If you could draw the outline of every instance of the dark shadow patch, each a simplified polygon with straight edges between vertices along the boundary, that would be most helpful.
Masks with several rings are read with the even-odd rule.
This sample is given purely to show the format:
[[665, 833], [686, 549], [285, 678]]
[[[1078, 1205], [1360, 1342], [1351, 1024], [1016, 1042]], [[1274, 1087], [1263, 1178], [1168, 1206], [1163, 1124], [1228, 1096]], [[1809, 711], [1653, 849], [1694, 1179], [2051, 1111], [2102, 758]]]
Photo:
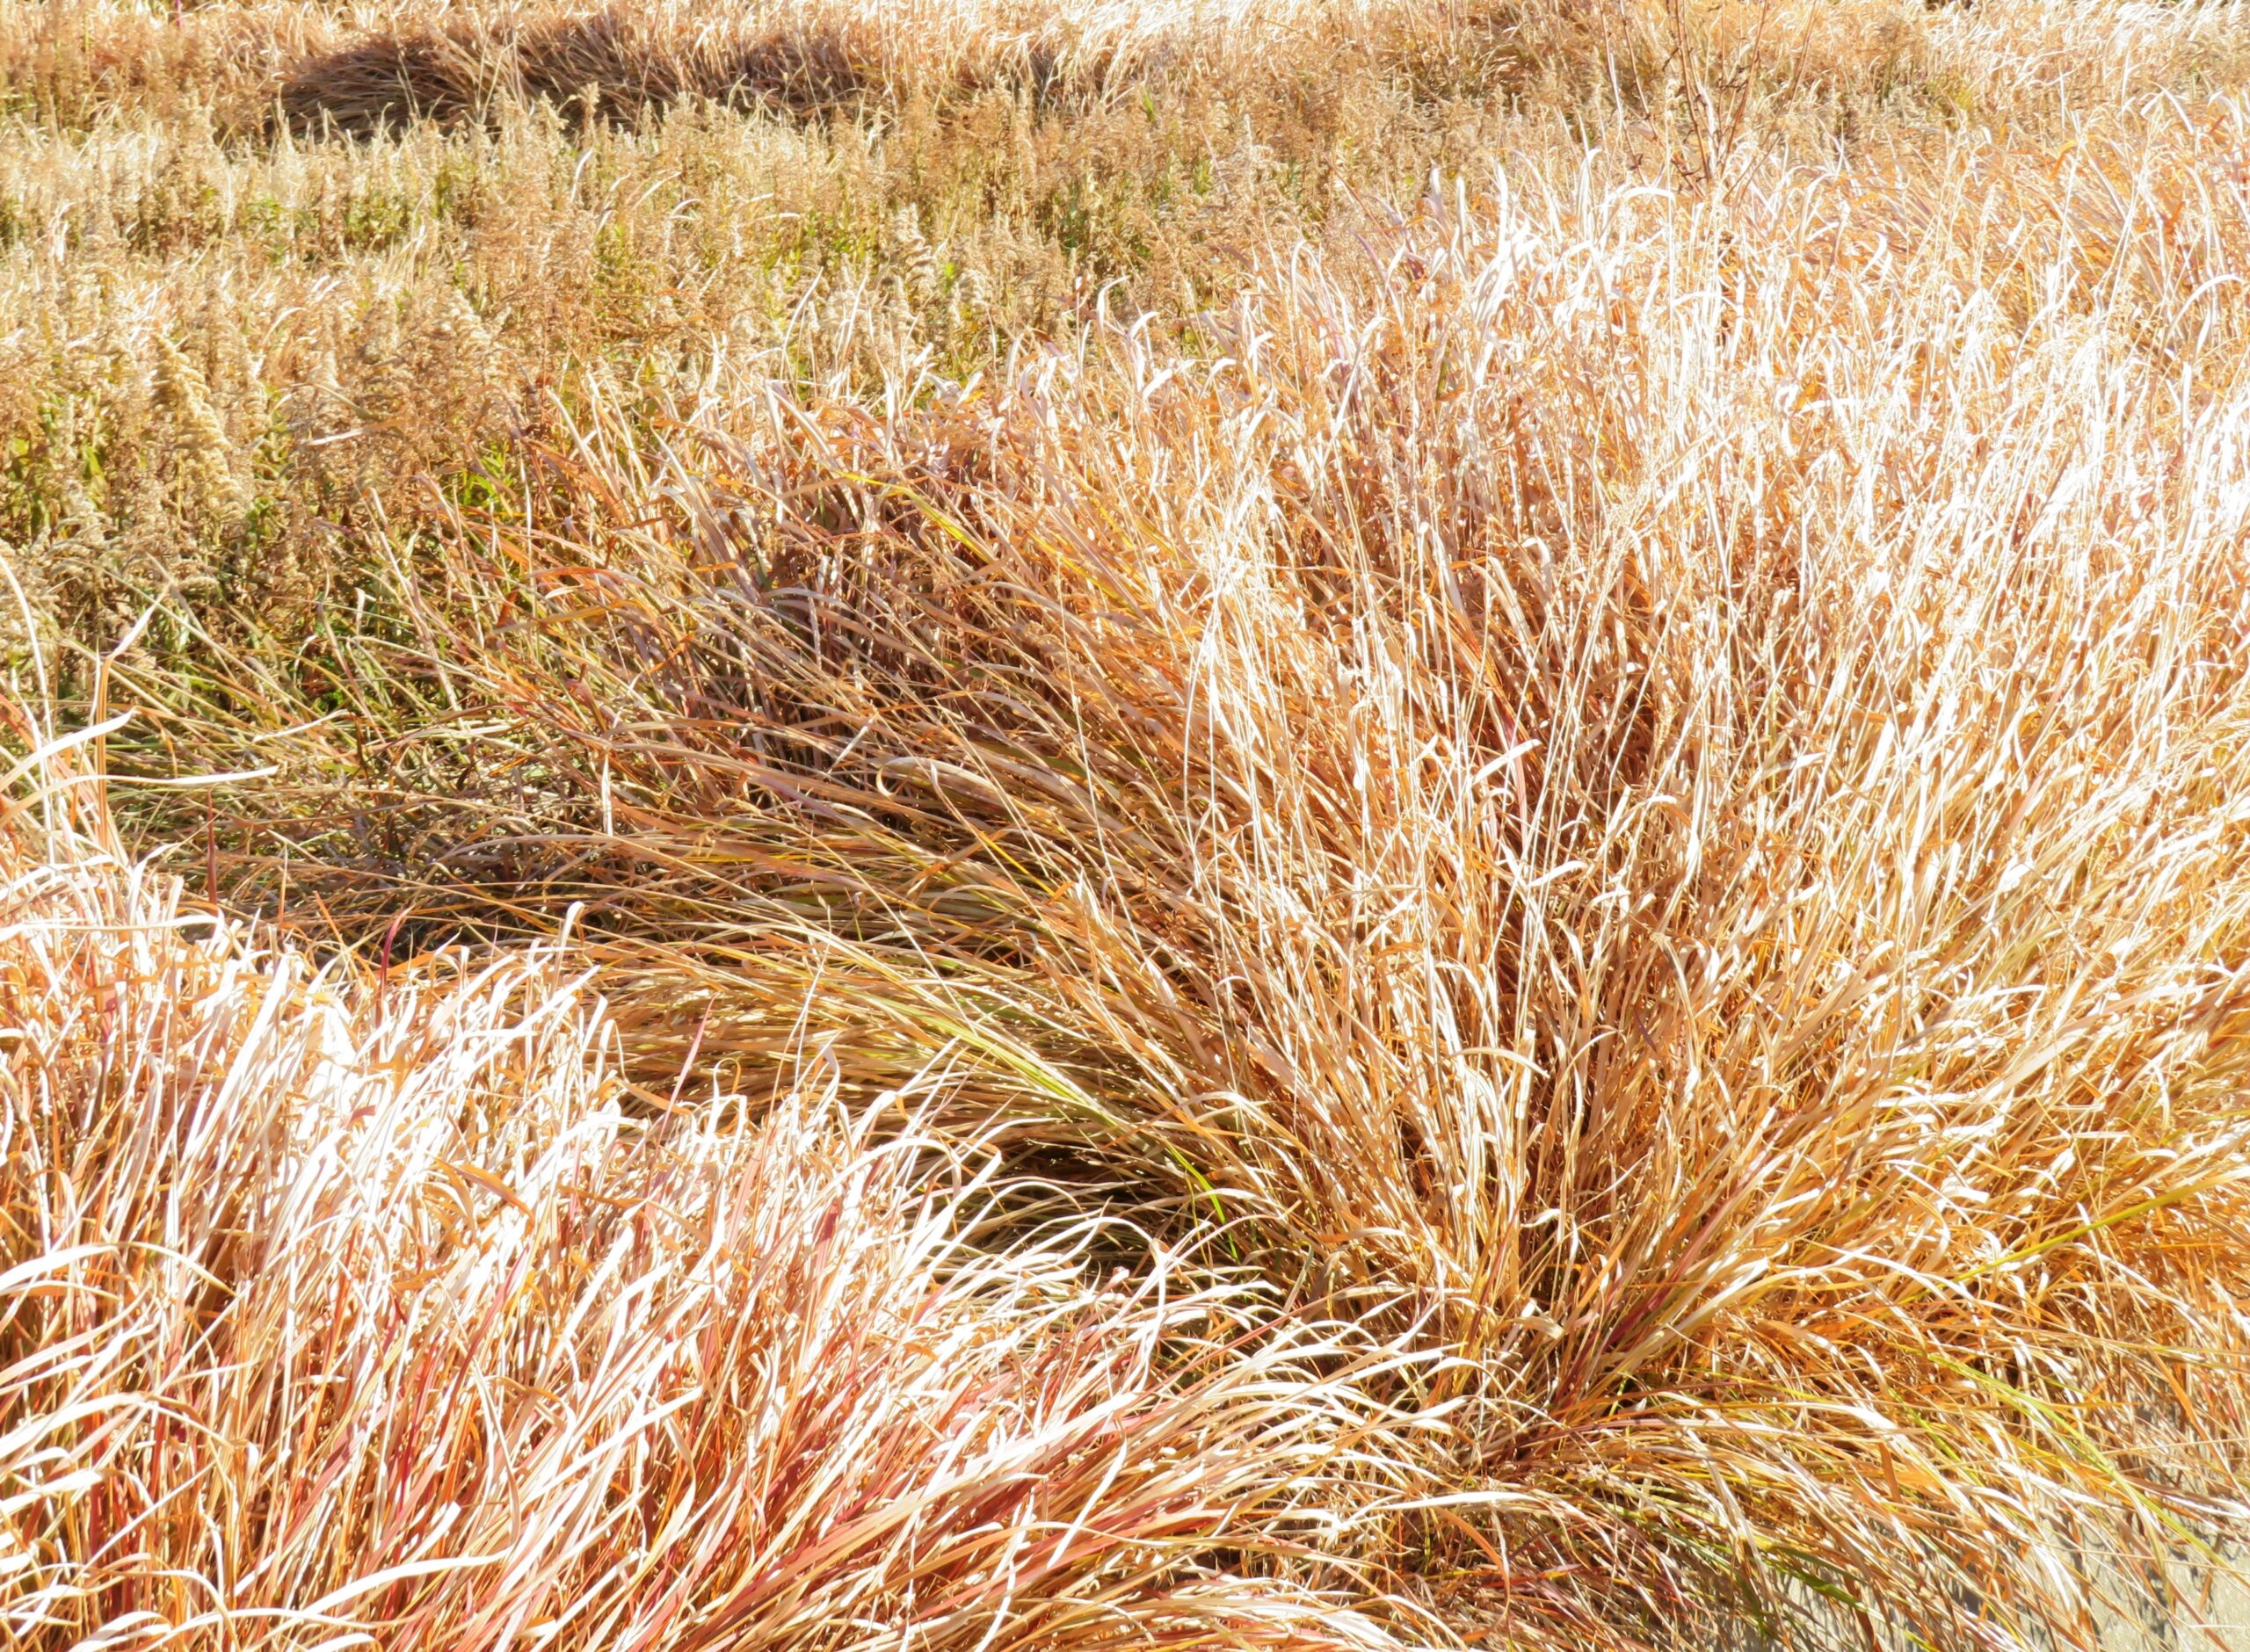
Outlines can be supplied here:
[[668, 39], [613, 12], [504, 32], [467, 28], [369, 41], [301, 63], [287, 75], [275, 98], [279, 119], [299, 137], [373, 136], [423, 119], [450, 125], [482, 120], [500, 102], [544, 100], [587, 118], [627, 125], [683, 100], [782, 109], [807, 116], [864, 104], [876, 91], [874, 79], [839, 34], [772, 33], [755, 38]]
[[277, 100], [279, 115], [293, 133], [306, 137], [340, 135], [371, 137], [424, 117], [454, 123], [469, 113], [480, 102], [478, 84], [449, 42], [429, 37], [367, 43], [316, 58], [295, 69], [281, 86]]

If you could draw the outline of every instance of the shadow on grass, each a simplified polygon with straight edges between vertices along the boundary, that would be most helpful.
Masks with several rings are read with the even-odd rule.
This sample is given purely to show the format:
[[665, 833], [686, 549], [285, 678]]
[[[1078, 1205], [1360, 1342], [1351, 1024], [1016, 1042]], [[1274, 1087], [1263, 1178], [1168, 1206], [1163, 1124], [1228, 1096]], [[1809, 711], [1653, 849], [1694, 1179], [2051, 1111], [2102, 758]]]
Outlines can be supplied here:
[[752, 39], [664, 40], [613, 12], [533, 25], [501, 34], [466, 28], [371, 40], [302, 62], [284, 81], [277, 99], [280, 120], [299, 137], [373, 136], [424, 119], [453, 125], [483, 119], [498, 99], [547, 100], [594, 120], [626, 124], [685, 99], [775, 108], [807, 116], [858, 105], [876, 91], [873, 77], [840, 34], [776, 33]]

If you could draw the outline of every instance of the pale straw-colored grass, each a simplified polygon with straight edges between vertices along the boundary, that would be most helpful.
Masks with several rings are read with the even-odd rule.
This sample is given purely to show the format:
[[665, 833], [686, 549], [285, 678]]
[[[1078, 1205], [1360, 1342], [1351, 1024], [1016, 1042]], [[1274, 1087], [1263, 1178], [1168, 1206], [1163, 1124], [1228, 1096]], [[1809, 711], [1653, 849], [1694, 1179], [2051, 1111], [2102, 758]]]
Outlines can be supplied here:
[[[536, 928], [576, 900], [652, 1071], [700, 1052], [763, 1067], [803, 1034], [795, 1004], [852, 1046], [838, 1082], [871, 1098], [947, 1050], [973, 1052], [936, 1120], [1117, 1186], [1174, 1229], [1239, 1221], [1230, 1243], [1319, 1315], [1346, 1313], [1445, 1365], [1395, 1394], [1450, 1412], [1446, 1441], [1400, 1446], [1423, 1497], [1369, 1503], [1358, 1540], [1403, 1592], [1517, 1644], [1634, 1645], [1790, 1619], [1808, 1599], [1931, 1646], [2067, 1643], [2135, 1591], [2184, 1622], [2163, 1563], [2220, 1544], [2243, 1520], [2246, 1004], [2250, 1006], [2250, 498], [2240, 308], [2226, 279], [2246, 228], [2203, 165], [2242, 112], [2139, 107], [2050, 171], [1965, 143], [1944, 168], [1746, 169], [1715, 199], [1528, 170], [1433, 198], [1362, 258], [1277, 263], [1190, 360], [1134, 330], [990, 392], [902, 395], [892, 409], [714, 402], [661, 444], [595, 406], [520, 511], [460, 525], [445, 584], [399, 585], [406, 630], [352, 656], [345, 715], [395, 724], [417, 694], [430, 710], [385, 785], [398, 860], [317, 833], [371, 796], [338, 752], [298, 832], [338, 905]], [[438, 785], [462, 724], [482, 728], [482, 778]]]
[[[0, 1183], [0, 1636], [20, 1647], [1001, 1647], [1221, 1639], [1231, 1644], [1379, 1645], [1383, 1633], [1310, 1587], [1340, 1484], [1375, 1478], [1350, 1462], [1376, 1417], [1348, 1375], [1366, 1358], [1336, 1339], [1278, 1330], [1256, 1292], [1202, 1282], [1162, 1252], [1106, 1282], [1090, 1257], [1130, 1236], [1050, 1212], [985, 1155], [910, 1131], [875, 1139], [838, 1111], [817, 1049], [777, 1094], [636, 1096], [618, 1079], [601, 1007], [555, 948], [487, 963], [432, 958], [410, 973], [316, 965], [245, 930], [184, 909], [172, 879], [121, 859], [96, 819], [65, 806], [37, 833], [18, 808], [0, 854], [0, 1016], [8, 1042]], [[949, 1082], [934, 1069], [897, 1101], [930, 1106]]]
[[[453, 1070], [438, 1110], [378, 1130], [314, 1082], [227, 1088], [244, 1134], [181, 1136], [176, 1175], [123, 1108], [54, 1187], [207, 1189], [316, 1125], [271, 1217], [213, 1219], [241, 1256], [298, 1205], [347, 1213], [367, 1156], [384, 1240], [446, 1281], [384, 1321], [345, 1214], [286, 1253], [319, 1262], [375, 1382], [336, 1483], [374, 1488], [272, 1605], [297, 1612], [461, 1531], [562, 1561], [538, 1605], [589, 1645], [902, 1644], [938, 1589], [943, 1639], [1474, 1643], [1505, 1648], [2088, 1648], [2123, 1617], [2186, 1634], [2219, 1610], [2196, 1592], [2250, 1532], [2250, 122], [2238, 9], [1989, 4], [1934, 20], [1867, 6], [1616, 11], [1608, 94], [1522, 109], [1471, 164], [1303, 216], [1252, 215], [1223, 287], [1143, 320], [1122, 293], [953, 356], [891, 295], [942, 287], [961, 228], [884, 198], [866, 286], [820, 288], [749, 346], [639, 359], [555, 327], [534, 412], [413, 491], [377, 468], [316, 621], [248, 634], [176, 604], [98, 677], [120, 777], [265, 772], [132, 808], [193, 888], [293, 937], [206, 943], [192, 990], [109, 966], [11, 1011], [64, 1049], [264, 1048], [204, 980], [254, 971], [277, 1038], [327, 1016], [345, 1031], [323, 1083], [389, 1098]], [[599, 1482], [521, 1469], [561, 1502], [481, 1526], [388, 1481], [387, 1430], [464, 1487], [505, 1485], [548, 1438], [432, 1410], [403, 1371], [468, 1369], [454, 1296], [490, 1317], [503, 1422], [613, 1370], [653, 1408], [681, 1361], [696, 1395]], [[698, 1618], [756, 1589], [752, 1486], [803, 1520], [863, 1483], [925, 1511], [819, 1563], [774, 1616]], [[328, 1343], [214, 1302], [166, 1312], [128, 1358], [315, 1373], [287, 1438], [331, 1416]], [[697, 153], [520, 113], [474, 137], [417, 133], [351, 163], [432, 178], [447, 144], [505, 143], [622, 168]], [[383, 1596], [382, 1645], [471, 1644], [526, 1596], [467, 1571]], [[275, 1577], [196, 1533], [74, 1594], [90, 1629], [137, 1594]], [[835, 1403], [891, 1446], [837, 1453], [758, 1409], [872, 1361], [881, 1376]], [[172, 1451], [200, 1532], [244, 1529], [200, 1502], [252, 1418]], [[1383, 74], [1484, 64], [1488, 18], [1462, 10]], [[814, 1311], [754, 1264], [768, 1250], [836, 1286], [837, 1340], [803, 1352]], [[1111, 1546], [993, 1601], [1058, 1521]], [[1130, 1412], [1107, 1458], [1074, 1434], [1098, 1390]], [[23, 851], [27, 890], [125, 889]], [[642, 1424], [585, 1398], [570, 1453]], [[159, 1483], [104, 1459], [73, 1509]], [[587, 971], [606, 1016], [556, 1000], [554, 970]], [[26, 1302], [132, 1302], [105, 1276], [54, 1293]], [[686, 1581], [634, 1569], [675, 1528]], [[155, 943], [109, 917], [83, 956]], [[310, 1013], [314, 948], [338, 1008]]]

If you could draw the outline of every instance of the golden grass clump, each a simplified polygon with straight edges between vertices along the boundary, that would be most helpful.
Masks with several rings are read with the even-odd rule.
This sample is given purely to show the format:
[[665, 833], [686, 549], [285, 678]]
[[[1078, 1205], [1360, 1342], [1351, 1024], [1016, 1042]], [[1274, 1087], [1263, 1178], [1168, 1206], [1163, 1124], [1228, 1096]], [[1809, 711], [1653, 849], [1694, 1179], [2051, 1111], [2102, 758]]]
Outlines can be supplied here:
[[[2161, 109], [2058, 183], [1993, 165], [1934, 229], [1914, 184], [1778, 170], [1704, 206], [1620, 182], [1435, 198], [1363, 263], [1272, 268], [1224, 322], [1215, 360], [1167, 359], [1137, 328], [1001, 391], [888, 413], [795, 403], [643, 445], [626, 420], [592, 417], [520, 512], [461, 519], [441, 583], [399, 574], [400, 630], [338, 662], [338, 721], [259, 745], [311, 780], [290, 833], [333, 912], [538, 930], [579, 902], [637, 1062], [780, 1062], [809, 1023], [851, 1044], [838, 1082], [868, 1102], [940, 1058], [966, 1062], [940, 1115], [1186, 1233], [1209, 1221], [1317, 1317], [1354, 1315], [1441, 1365], [1402, 1388], [1448, 1432], [1398, 1448], [1422, 1495], [1371, 1511], [1361, 1539], [1408, 1597], [1517, 1644], [1651, 1645], [1697, 1624], [1818, 1622], [1808, 1598], [1930, 1645], [2036, 1645], [2138, 1598], [2189, 1619], [2167, 1566], [2216, 1554], [2241, 1518], [2244, 967], [2250, 946], [2250, 601], [2239, 330], [2208, 295], [2234, 243], [2223, 220], [2146, 262], [2101, 233], [2119, 203], [2192, 191], [2203, 133]], [[334, 731], [425, 718], [372, 786]], [[461, 721], [491, 730], [476, 772], [456, 764]]]
[[[0, 1621], [14, 1644], [591, 1646], [1143, 1644], [1147, 1636], [1218, 1635], [1235, 1644], [1378, 1645], [1380, 1631], [1281, 1573], [1336, 1521], [1318, 1495], [1372, 1414], [1349, 1381], [1350, 1346], [1273, 1330], [1253, 1293], [1183, 1281], [1177, 1258], [1105, 1283], [1088, 1255], [1117, 1241], [1085, 1221], [1038, 1221], [987, 1157], [911, 1131], [875, 1138], [838, 1112], [817, 1050], [775, 1096], [639, 1097], [619, 1081], [599, 1003], [551, 948], [491, 964], [432, 957], [407, 970], [328, 965], [182, 906], [178, 881], [67, 830], [29, 832], [18, 810], [0, 870], [0, 988], [7, 1028], [0, 1453], [10, 1490], [0, 1527]], [[896, 1103], [927, 1107], [948, 1082], [936, 1072]]]
[[[70, 318], [6, 334], [18, 692], [100, 754], [121, 834], [60, 809], [55, 755], [6, 839], [11, 1301], [1, 1442], [22, 1442], [0, 1616], [24, 1640], [817, 1647], [1123, 1645], [2036, 1650], [2250, 1630], [2232, 1589], [2250, 1524], [2250, 21], [2233, 5], [1395, 5], [1346, 13], [1034, 5], [940, 12], [874, 2], [727, 13], [209, 8], [179, 30], [298, 29], [250, 120], [220, 84], [0, 127], [0, 313]], [[818, 98], [686, 72], [753, 38], [850, 69]], [[371, 76], [324, 125], [287, 100], [352, 52]], [[467, 90], [384, 104], [424, 42]]]

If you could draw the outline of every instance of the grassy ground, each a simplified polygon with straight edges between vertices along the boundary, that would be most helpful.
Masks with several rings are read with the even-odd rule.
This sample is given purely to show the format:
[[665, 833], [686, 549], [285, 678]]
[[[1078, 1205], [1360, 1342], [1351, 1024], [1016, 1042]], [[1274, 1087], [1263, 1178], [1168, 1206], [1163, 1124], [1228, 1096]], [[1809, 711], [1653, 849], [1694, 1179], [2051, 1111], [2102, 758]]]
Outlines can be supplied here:
[[336, 7], [59, 4], [0, 14], [0, 504], [13, 751], [0, 896], [0, 1638], [25, 1647], [1287, 1648], [2095, 1647], [2128, 1622], [2192, 1643], [2250, 1519], [2250, 15], [2231, 5], [1771, 4], [918, 4]]

